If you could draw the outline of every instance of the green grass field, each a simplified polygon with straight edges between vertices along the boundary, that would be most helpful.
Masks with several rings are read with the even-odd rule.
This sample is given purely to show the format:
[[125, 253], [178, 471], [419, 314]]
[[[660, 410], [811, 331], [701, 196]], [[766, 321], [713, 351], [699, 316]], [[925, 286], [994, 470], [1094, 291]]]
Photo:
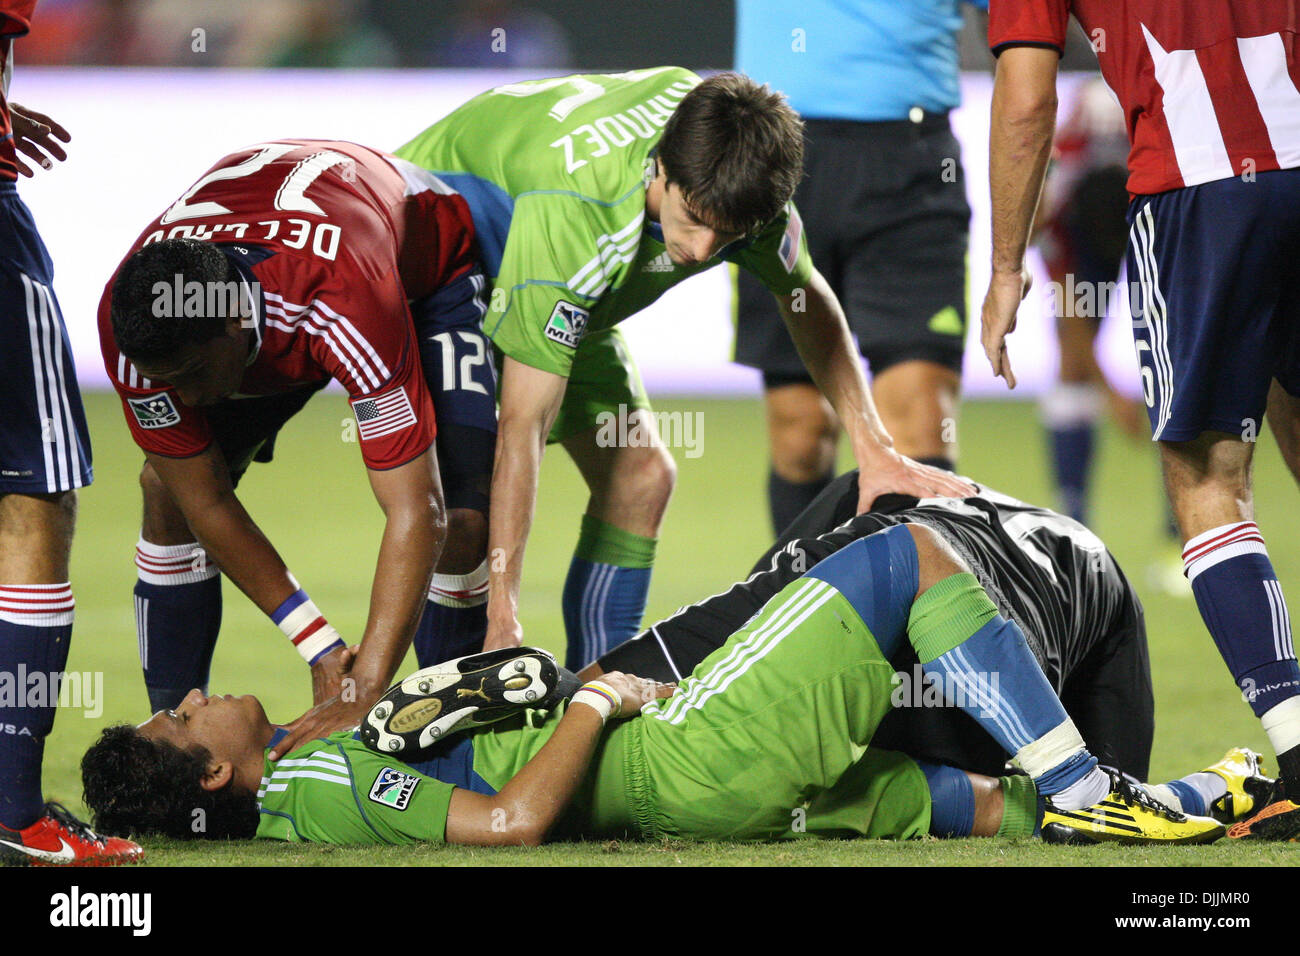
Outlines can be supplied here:
[[[536, 850], [498, 851], [437, 847], [344, 849], [251, 842], [220, 846], [150, 843], [150, 863], [162, 865], [294, 865], [383, 864], [690, 865], [1273, 865], [1294, 862], [1289, 847], [1099, 848], [1082, 851], [1018, 842], [925, 840], [911, 843], [839, 842], [773, 846], [689, 844], [560, 844]], [[1107, 430], [1100, 444], [1093, 526], [1118, 557], [1146, 602], [1157, 703], [1157, 723], [1152, 780], [1170, 779], [1212, 763], [1230, 746], [1244, 744], [1269, 753], [1265, 737], [1235, 689], [1190, 599], [1166, 596], [1147, 585], [1147, 566], [1176, 552], [1162, 537], [1163, 509], [1155, 450]], [[137, 659], [131, 596], [135, 575], [132, 558], [139, 525], [137, 475], [141, 458], [129, 437], [115, 397], [100, 393], [86, 395], [95, 456], [96, 483], [83, 493], [72, 571], [79, 611], [68, 670], [104, 673], [103, 713], [91, 720], [75, 709], [61, 712], [47, 747], [46, 794], [80, 809], [79, 758], [103, 725], [144, 719], [148, 707]], [[367, 485], [357, 446], [343, 441], [349, 412], [341, 395], [318, 397], [282, 434], [274, 464], [252, 468], [240, 496], [311, 595], [346, 638], [361, 634], [382, 521]], [[646, 621], [653, 620], [742, 578], [769, 541], [764, 495], [766, 448], [759, 402], [686, 400], [662, 401], [659, 408], [703, 413], [703, 455], [679, 459], [679, 482], [662, 535]], [[560, 596], [586, 495], [576, 471], [558, 449], [547, 456], [521, 597], [526, 640], [563, 654]], [[227, 583], [223, 632], [214, 663], [212, 690], [259, 695], [272, 719], [289, 720], [311, 704], [308, 674], [300, 659], [270, 622]], [[961, 421], [962, 471], [1006, 492], [1034, 502], [1051, 503], [1046, 450], [1033, 406], [1019, 403], [967, 404]], [[1300, 562], [1294, 543], [1300, 530], [1296, 490], [1267, 435], [1258, 461], [1258, 519], [1270, 542], [1274, 563], [1294, 602]]]

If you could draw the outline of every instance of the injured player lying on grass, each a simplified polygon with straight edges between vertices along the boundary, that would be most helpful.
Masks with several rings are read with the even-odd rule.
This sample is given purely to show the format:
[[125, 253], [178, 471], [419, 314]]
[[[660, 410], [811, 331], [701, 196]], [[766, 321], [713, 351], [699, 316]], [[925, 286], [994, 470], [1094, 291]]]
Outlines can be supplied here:
[[[139, 728], [111, 727], [82, 761], [87, 802], [101, 828], [184, 837], [265, 837], [339, 843], [445, 842], [476, 845], [536, 844], [548, 839], [619, 836], [736, 840], [856, 836], [900, 839], [926, 834], [1043, 837], [1060, 841], [1209, 842], [1224, 833], [1222, 822], [1173, 810], [1130, 782], [1097, 766], [1032, 656], [1017, 625], [1001, 616], [962, 559], [933, 529], [903, 524], [846, 545], [786, 586], [677, 687], [610, 672], [549, 710], [525, 709], [454, 735], [448, 719], [475, 713], [466, 703], [485, 695], [499, 705], [517, 682], [517, 649], [490, 653], [479, 670], [449, 683], [426, 670], [394, 687], [362, 724], [380, 751], [366, 749], [361, 731], [315, 740], [274, 765], [264, 755], [280, 733], [255, 698], [205, 697], [196, 690], [174, 711], [157, 713]], [[969, 710], [1026, 772], [997, 779], [917, 762], [902, 754], [868, 746], [891, 703], [893, 657], [909, 644], [925, 667], [961, 676], [972, 686], [998, 672], [1000, 697], [971, 705]], [[1208, 803], [1229, 792], [1242, 807], [1261, 784], [1254, 756], [1236, 751], [1205, 775], [1191, 774], [1178, 785], [1201, 792]], [[523, 655], [523, 671], [554, 663], [538, 652]], [[434, 742], [418, 731], [436, 724], [447, 731]]]

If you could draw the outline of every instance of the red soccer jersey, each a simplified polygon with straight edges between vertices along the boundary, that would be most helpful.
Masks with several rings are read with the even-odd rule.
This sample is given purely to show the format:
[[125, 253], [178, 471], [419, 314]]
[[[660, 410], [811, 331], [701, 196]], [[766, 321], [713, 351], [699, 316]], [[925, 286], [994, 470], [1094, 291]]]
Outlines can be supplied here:
[[1300, 166], [1300, 0], [990, 0], [989, 43], [995, 54], [1011, 45], [1041, 45], [1063, 50], [1069, 15], [1072, 11], [1093, 43], [1103, 75], [1123, 106], [1131, 148], [1128, 159], [1130, 193], [1150, 194], [1246, 174]]
[[[408, 300], [426, 295], [472, 269], [473, 224], [465, 201], [433, 176], [403, 161], [349, 142], [286, 140], [249, 147], [222, 159], [142, 233], [126, 258], [149, 243], [176, 237], [222, 243], [248, 274], [259, 317], [249, 363], [234, 399], [276, 393], [334, 378], [349, 392], [367, 467], [386, 470], [408, 462], [429, 448], [435, 436], [434, 412], [423, 374]], [[146, 380], [117, 349], [111, 325], [111, 292], [116, 273], [104, 290], [98, 316], [101, 350], [108, 374], [120, 396], [134, 440], [145, 452], [185, 458], [203, 452], [213, 440], [203, 409], [185, 406], [165, 382]], [[154, 305], [162, 310], [184, 308], [184, 289]]]
[[0, 0], [0, 76], [4, 77], [0, 91], [0, 181], [15, 181], [17, 177], [12, 125], [8, 98], [9, 80], [13, 68], [12, 55], [12, 40], [28, 33], [36, 0]]

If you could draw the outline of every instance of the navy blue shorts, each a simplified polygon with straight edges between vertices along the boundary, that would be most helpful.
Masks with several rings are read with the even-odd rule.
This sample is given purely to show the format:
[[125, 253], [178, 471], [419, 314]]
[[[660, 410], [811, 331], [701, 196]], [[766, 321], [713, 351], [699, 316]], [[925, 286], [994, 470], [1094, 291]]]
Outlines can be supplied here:
[[410, 305], [418, 340], [423, 372], [434, 406], [437, 425], [436, 452], [447, 509], [471, 509], [487, 514], [497, 428], [497, 379], [492, 348], [481, 327], [486, 310], [487, 281], [476, 269]]
[[67, 491], [90, 484], [92, 478], [91, 447], [66, 328], [54, 293], [52, 263], [28, 209], [19, 197], [14, 183], [0, 183], [0, 493], [46, 494]]
[[1157, 440], [1188, 441], [1211, 429], [1252, 439], [1261, 431], [1270, 382], [1275, 378], [1289, 394], [1300, 397], [1300, 169], [1264, 172], [1253, 181], [1232, 178], [1136, 199], [1129, 208], [1130, 242], [1127, 256], [1135, 341], [1153, 436]]

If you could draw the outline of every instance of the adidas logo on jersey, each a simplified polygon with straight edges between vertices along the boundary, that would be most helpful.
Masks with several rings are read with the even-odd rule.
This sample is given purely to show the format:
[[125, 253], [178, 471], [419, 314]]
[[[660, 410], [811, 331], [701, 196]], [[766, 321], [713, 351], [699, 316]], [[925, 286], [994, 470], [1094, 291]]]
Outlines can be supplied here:
[[666, 251], [651, 259], [643, 266], [642, 272], [671, 272], [675, 267]]

